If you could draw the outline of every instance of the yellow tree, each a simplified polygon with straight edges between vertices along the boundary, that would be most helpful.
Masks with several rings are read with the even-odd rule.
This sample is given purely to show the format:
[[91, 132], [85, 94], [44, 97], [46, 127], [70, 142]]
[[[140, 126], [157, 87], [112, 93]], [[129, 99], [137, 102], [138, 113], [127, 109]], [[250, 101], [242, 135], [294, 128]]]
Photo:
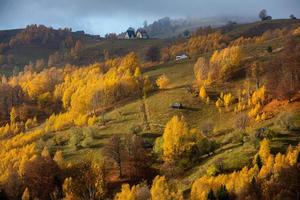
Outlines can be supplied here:
[[186, 122], [183, 117], [179, 118], [178, 116], [174, 116], [167, 124], [165, 128], [164, 133], [162, 137], [162, 144], [163, 158], [165, 162], [169, 162], [176, 161], [176, 159], [180, 158], [183, 153], [186, 152], [191, 149], [192, 146], [198, 141], [202, 139], [203, 139], [203, 135], [196, 129], [189, 129], [189, 128]]
[[121, 190], [121, 192], [117, 193], [114, 199], [117, 200], [137, 200], [137, 195], [136, 186], [133, 186], [130, 190], [130, 186], [127, 184], [123, 184]]
[[125, 71], [126, 69], [130, 69], [131, 72], [134, 73], [135, 69], [139, 67], [140, 65], [140, 63], [137, 55], [133, 52], [132, 52], [128, 54], [122, 59], [120, 66], [118, 70], [121, 71]]
[[46, 157], [50, 157], [50, 155], [49, 150], [47, 146], [45, 146], [42, 151], [41, 154], [41, 156]]
[[268, 159], [268, 158], [270, 155], [270, 145], [268, 140], [267, 139], [263, 139], [265, 140], [262, 140], [260, 144], [260, 148], [258, 153], [260, 156], [264, 164], [265, 163], [266, 163]]
[[151, 200], [178, 200], [182, 199], [182, 197], [180, 193], [173, 191], [172, 190], [169, 185], [165, 177], [163, 176], [156, 176], [154, 180], [150, 191], [151, 193]]
[[206, 90], [204, 86], [203, 86], [200, 88], [199, 95], [202, 100], [206, 100], [208, 96]]
[[17, 116], [17, 112], [15, 108], [16, 107], [12, 107], [10, 114], [10, 120], [11, 124], [14, 124], [16, 121]]
[[183, 117], [179, 118], [178, 116], [174, 116], [166, 125], [163, 135], [163, 157], [165, 161], [169, 161], [172, 160], [177, 157], [183, 152], [185, 151], [189, 144], [187, 140], [190, 134], [188, 125], [187, 124]]
[[156, 81], [156, 83], [160, 90], [161, 89], [165, 89], [169, 86], [170, 82], [169, 78], [164, 74], [165, 75], [161, 75]]
[[234, 99], [233, 95], [230, 93], [226, 94], [225, 94], [223, 98], [224, 102], [224, 104], [227, 110], [229, 110], [229, 107], [232, 103]]
[[61, 169], [65, 168], [66, 164], [64, 160], [63, 155], [61, 150], [60, 150], [56, 151], [56, 152], [53, 158], [53, 159], [58, 165]]
[[71, 177], [67, 178], [64, 181], [63, 186], [63, 190], [64, 196], [65, 196], [63, 200], [78, 200], [80, 199], [75, 196], [74, 195], [72, 191], [72, 183], [73, 185], [72, 181], [73, 181]]
[[209, 68], [209, 64], [204, 57], [199, 57], [197, 61], [194, 66], [194, 73], [197, 85], [209, 85], [211, 81], [208, 79], [210, 79]]
[[220, 75], [219, 73], [220, 78], [224, 78], [237, 68], [241, 64], [242, 54], [241, 48], [238, 46], [233, 46], [224, 49], [220, 51], [215, 51], [212, 56], [210, 60], [210, 64], [213, 66], [218, 67], [220, 70]]

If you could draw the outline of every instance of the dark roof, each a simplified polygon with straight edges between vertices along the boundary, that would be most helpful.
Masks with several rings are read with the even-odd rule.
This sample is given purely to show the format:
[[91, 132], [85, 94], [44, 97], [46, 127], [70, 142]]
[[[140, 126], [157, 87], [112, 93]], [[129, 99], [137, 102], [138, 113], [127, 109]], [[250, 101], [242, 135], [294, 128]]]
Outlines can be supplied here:
[[129, 37], [135, 37], [136, 36], [135, 31], [134, 29], [130, 27], [131, 28], [127, 28], [129, 29], [125, 32], [127, 33]]
[[135, 32], [135, 29], [131, 27], [130, 26], [127, 30], [127, 32]]

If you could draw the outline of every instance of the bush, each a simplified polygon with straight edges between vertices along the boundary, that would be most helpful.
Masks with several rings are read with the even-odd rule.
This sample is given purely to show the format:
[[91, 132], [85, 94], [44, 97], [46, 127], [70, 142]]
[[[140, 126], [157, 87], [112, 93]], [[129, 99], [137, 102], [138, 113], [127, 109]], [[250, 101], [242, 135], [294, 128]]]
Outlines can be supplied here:
[[81, 130], [77, 129], [72, 129], [70, 132], [70, 136], [68, 144], [70, 148], [74, 149], [75, 150], [79, 148], [81, 146], [80, 143], [83, 138], [83, 136]]
[[206, 174], [207, 172], [207, 175], [211, 176], [215, 176], [219, 174], [220, 172], [220, 171], [217, 167], [217, 166], [213, 164], [214, 165], [210, 165], [207, 169]]
[[[203, 138], [203, 139], [197, 142], [195, 146], [196, 150], [197, 156], [201, 156], [206, 154], [214, 152], [219, 146], [216, 142], [216, 141], [208, 139], [209, 138]], [[194, 154], [193, 156], [195, 156]]]
[[84, 129], [83, 134], [84, 139], [82, 140], [81, 145], [82, 147], [86, 148], [90, 147], [93, 141], [93, 134], [91, 130], [89, 129]]
[[159, 156], [160, 158], [163, 154], [163, 150], [162, 147], [163, 143], [163, 139], [162, 137], [158, 137], [155, 141], [154, 147], [153, 148], [153, 152]]

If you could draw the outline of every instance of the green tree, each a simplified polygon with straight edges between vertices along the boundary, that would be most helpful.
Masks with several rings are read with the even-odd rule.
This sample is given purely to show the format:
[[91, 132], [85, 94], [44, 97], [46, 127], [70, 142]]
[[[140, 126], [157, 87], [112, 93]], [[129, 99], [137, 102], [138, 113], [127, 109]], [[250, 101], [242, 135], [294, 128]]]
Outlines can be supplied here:
[[15, 108], [16, 107], [12, 107], [10, 114], [10, 120], [11, 124], [14, 124], [16, 122], [17, 116], [17, 112]]
[[214, 193], [212, 189], [211, 188], [207, 196], [207, 200], [216, 200], [215, 194]]
[[229, 193], [225, 185], [221, 185], [219, 189], [217, 190], [216, 195], [217, 199], [220, 200], [227, 200], [231, 199], [229, 197]]

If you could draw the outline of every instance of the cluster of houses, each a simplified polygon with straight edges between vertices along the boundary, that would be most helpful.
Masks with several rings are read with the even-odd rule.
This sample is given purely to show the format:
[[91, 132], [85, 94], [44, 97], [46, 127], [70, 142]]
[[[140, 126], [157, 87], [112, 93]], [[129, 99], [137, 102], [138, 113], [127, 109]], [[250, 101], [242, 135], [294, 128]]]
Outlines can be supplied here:
[[137, 29], [137, 31], [135, 31], [135, 29], [130, 27], [130, 29], [129, 27], [125, 34], [125, 39], [148, 39], [150, 38], [146, 30], [142, 28]]

